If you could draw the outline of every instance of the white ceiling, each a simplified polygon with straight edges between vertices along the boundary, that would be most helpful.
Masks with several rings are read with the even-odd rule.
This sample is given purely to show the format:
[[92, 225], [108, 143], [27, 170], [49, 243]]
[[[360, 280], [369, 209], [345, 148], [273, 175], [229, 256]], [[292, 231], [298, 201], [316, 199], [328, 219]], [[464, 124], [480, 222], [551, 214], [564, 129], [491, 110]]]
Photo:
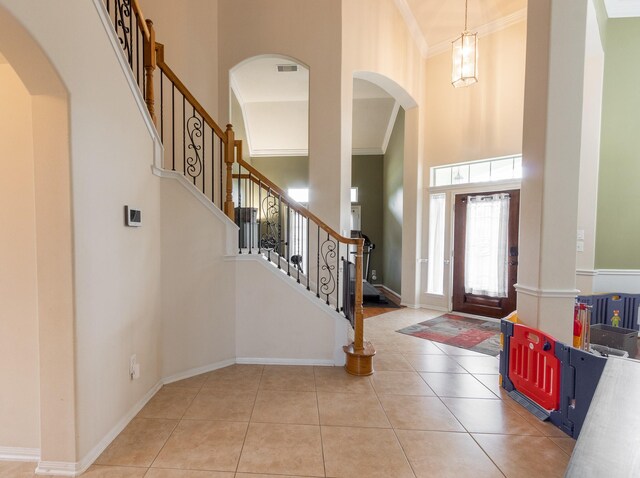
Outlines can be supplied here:
[[615, 18], [636, 17], [640, 16], [640, 0], [604, 0], [608, 18]]

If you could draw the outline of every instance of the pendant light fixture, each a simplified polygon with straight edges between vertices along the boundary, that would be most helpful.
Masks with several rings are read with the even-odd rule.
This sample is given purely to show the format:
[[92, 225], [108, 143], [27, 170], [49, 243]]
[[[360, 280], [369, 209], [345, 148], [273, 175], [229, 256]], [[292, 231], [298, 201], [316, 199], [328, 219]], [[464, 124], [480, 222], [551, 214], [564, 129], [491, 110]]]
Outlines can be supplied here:
[[452, 85], [457, 88], [472, 85], [478, 81], [478, 54], [477, 33], [470, 33], [467, 28], [468, 4], [468, 0], [465, 0], [465, 13], [464, 30], [460, 36], [452, 42]]

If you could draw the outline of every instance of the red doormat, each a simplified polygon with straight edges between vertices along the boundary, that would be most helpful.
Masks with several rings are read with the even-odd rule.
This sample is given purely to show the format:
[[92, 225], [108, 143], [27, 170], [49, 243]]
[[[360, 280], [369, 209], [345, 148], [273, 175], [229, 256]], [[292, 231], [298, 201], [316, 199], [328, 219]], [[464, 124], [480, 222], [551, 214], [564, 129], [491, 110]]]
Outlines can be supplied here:
[[402, 329], [397, 332], [441, 343], [466, 349], [476, 352], [494, 356], [498, 355], [500, 351], [500, 322], [486, 321], [481, 319], [469, 318], [452, 314], [443, 315]]

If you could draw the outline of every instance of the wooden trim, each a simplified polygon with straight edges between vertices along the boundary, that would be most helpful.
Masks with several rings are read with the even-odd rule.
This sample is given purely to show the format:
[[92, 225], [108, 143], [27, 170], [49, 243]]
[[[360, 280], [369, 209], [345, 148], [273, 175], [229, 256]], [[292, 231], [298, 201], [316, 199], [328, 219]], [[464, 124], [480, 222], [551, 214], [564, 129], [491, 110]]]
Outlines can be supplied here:
[[145, 79], [145, 92], [144, 90], [145, 101], [153, 122], [157, 127], [157, 121], [155, 111], [154, 73], [157, 65], [156, 56], [155, 31], [152, 20], [146, 20], [146, 24], [148, 28], [149, 36], [147, 39], [146, 35], [143, 42], [143, 59]]
[[147, 26], [146, 20], [139, 4], [138, 0], [132, 0], [132, 6], [133, 10], [136, 16], [136, 20], [139, 27], [142, 31], [146, 40], [151, 40], [151, 33]]
[[364, 239], [354, 238], [349, 238], [342, 236], [325, 223], [305, 207], [291, 198], [287, 193], [252, 166], [239, 157], [238, 162], [241, 167], [247, 169], [250, 173], [250, 180], [257, 184], [262, 184], [274, 192], [295, 211], [299, 214], [314, 222], [319, 227], [339, 242], [351, 245], [357, 245]]
[[164, 51], [163, 46], [161, 46], [162, 52], [162, 59], [158, 54], [157, 61], [157, 65], [165, 75], [175, 86], [178, 90], [194, 108], [204, 120], [215, 132], [217, 136], [221, 139], [223, 143], [227, 144], [227, 137], [224, 131], [219, 127], [215, 121], [207, 112], [204, 108], [196, 99], [184, 84], [164, 61]]

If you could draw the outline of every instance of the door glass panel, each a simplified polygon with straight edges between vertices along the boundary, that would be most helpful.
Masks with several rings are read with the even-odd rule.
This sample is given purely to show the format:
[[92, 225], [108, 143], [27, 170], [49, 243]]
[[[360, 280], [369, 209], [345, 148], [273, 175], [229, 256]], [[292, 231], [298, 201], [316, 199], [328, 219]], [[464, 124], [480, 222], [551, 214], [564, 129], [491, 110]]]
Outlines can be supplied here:
[[427, 284], [427, 293], [439, 295], [443, 295], [444, 277], [444, 259], [445, 231], [445, 211], [446, 195], [443, 193], [430, 195], [429, 232], [428, 271]]
[[466, 293], [495, 297], [508, 297], [508, 269], [507, 265], [508, 255], [509, 204], [510, 199], [508, 194], [494, 194], [483, 196], [472, 196], [468, 197], [466, 223], [464, 287]]

